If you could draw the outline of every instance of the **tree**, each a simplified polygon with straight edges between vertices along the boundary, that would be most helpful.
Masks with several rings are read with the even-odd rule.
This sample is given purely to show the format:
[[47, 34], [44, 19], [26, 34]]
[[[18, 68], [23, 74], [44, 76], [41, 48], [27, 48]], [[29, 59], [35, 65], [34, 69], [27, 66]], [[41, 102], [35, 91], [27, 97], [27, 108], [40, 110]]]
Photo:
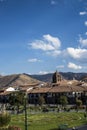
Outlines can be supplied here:
[[82, 104], [82, 100], [78, 99], [76, 99], [76, 103], [77, 109], [78, 111], [78, 109]]
[[24, 93], [20, 91], [16, 92], [15, 92], [10, 95], [9, 100], [10, 106], [11, 104], [14, 108], [15, 110], [15, 106], [18, 113], [19, 111], [20, 106], [24, 106], [24, 99], [25, 93]]
[[38, 100], [39, 105], [42, 106], [45, 102], [45, 100], [43, 96], [40, 96]]
[[65, 96], [60, 96], [60, 103], [62, 106], [66, 106], [68, 103], [67, 97]]
[[79, 108], [82, 104], [82, 101], [79, 99], [76, 100], [76, 104]]

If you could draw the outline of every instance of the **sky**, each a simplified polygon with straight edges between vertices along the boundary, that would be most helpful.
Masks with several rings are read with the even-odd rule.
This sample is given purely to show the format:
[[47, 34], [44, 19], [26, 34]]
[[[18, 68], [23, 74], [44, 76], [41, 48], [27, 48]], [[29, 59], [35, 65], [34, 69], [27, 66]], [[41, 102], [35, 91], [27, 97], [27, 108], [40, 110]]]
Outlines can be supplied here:
[[87, 0], [0, 0], [0, 74], [4, 75], [21, 73], [34, 74], [45, 74], [55, 72], [56, 70], [60, 72], [77, 72], [75, 73], [82, 72], [87, 72]]

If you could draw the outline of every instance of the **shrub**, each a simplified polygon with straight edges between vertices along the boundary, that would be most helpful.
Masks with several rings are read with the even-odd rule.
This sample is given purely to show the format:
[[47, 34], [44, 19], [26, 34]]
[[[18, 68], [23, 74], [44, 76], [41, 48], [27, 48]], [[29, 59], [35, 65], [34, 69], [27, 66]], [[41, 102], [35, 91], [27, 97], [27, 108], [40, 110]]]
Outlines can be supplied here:
[[42, 112], [48, 112], [49, 111], [48, 108], [43, 108]]
[[82, 101], [80, 99], [76, 99], [76, 103], [77, 107], [80, 107], [82, 105]]
[[0, 130], [20, 130], [22, 129], [16, 126], [10, 126], [7, 128], [0, 128]]
[[9, 124], [11, 120], [11, 118], [10, 114], [5, 111], [1, 113], [0, 114], [0, 127], [7, 127]]
[[8, 130], [20, 130], [22, 129], [16, 126], [10, 126]]
[[58, 128], [58, 130], [67, 130], [68, 128], [68, 124], [60, 124]]

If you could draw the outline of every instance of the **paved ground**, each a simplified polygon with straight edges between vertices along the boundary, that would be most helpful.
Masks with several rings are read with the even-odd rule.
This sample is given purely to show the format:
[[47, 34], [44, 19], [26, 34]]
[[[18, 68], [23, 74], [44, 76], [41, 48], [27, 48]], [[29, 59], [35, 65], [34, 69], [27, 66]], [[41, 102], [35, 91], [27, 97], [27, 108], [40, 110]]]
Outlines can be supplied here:
[[[84, 126], [80, 127], [74, 130], [87, 130], [87, 126]], [[72, 130], [74, 129], [69, 129]]]
[[87, 126], [85, 126], [78, 129], [79, 130], [87, 130]]

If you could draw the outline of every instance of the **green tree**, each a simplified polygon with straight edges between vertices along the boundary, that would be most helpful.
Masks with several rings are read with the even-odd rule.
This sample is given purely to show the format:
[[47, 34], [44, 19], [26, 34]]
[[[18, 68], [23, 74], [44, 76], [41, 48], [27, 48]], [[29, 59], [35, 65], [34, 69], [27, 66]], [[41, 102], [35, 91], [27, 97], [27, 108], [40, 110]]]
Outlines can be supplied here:
[[77, 109], [82, 105], [82, 100], [78, 99], [76, 99], [76, 103]]
[[82, 101], [79, 99], [76, 100], [76, 104], [79, 108], [82, 104]]
[[24, 99], [25, 93], [24, 93], [20, 91], [16, 92], [15, 92], [10, 95], [9, 100], [10, 106], [11, 104], [14, 108], [15, 110], [16, 108], [17, 112], [19, 112], [20, 106], [24, 106]]
[[60, 103], [62, 106], [66, 106], [68, 103], [67, 97], [65, 96], [60, 96]]
[[45, 100], [43, 96], [40, 96], [38, 100], [39, 105], [42, 106], [45, 102]]

